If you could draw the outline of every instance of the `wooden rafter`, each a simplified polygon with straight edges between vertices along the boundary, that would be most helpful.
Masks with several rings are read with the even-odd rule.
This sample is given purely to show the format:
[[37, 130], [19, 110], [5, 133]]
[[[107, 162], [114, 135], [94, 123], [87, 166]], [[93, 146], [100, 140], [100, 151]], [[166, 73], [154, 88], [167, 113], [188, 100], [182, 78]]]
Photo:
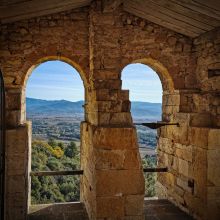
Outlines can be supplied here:
[[67, 10], [73, 9], [89, 5], [91, 1], [92, 0], [61, 0], [63, 1], [57, 0], [46, 0], [42, 1], [36, 0], [30, 0], [28, 1], [18, 2], [14, 4], [4, 5], [0, 7], [0, 21], [3, 23], [7, 23], [29, 18], [45, 15], [53, 13], [61, 12]]

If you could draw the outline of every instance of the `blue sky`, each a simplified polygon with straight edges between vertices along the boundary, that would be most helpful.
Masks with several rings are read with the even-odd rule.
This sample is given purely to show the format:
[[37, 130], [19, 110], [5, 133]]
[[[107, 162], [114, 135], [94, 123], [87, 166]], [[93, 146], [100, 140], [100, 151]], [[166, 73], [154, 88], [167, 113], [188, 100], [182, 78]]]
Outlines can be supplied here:
[[[26, 92], [27, 97], [42, 99], [47, 100], [59, 100], [63, 99], [71, 101], [76, 101], [84, 99], [84, 92], [83, 83], [78, 72], [74, 68], [68, 64], [60, 61], [50, 61], [43, 63], [36, 68], [35, 68], [28, 80]], [[122, 89], [130, 89], [130, 101], [143, 101], [148, 102], [161, 103], [162, 99], [162, 92], [161, 83], [158, 76], [152, 69], [145, 65], [139, 64], [131, 64], [123, 69], [122, 74]]]
[[125, 89], [129, 89], [129, 96], [131, 101], [140, 101], [158, 103], [162, 103], [162, 87], [161, 82], [156, 72], [154, 71], [149, 67], [145, 65], [141, 64], [130, 64], [123, 69], [122, 74], [122, 88]]

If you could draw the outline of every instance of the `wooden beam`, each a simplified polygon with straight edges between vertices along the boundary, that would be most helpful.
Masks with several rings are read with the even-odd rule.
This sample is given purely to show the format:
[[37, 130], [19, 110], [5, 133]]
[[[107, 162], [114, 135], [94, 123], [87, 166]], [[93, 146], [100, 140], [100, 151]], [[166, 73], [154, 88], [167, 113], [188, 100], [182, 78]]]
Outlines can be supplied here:
[[166, 167], [161, 168], [157, 167], [153, 168], [143, 168], [143, 172], [151, 173], [154, 172], [168, 172], [168, 168]]
[[162, 13], [161, 11], [156, 9], [153, 7], [149, 6], [148, 2], [144, 1], [129, 0], [124, 3], [124, 10], [135, 15], [146, 19], [152, 22], [165, 27], [174, 31], [190, 37], [196, 37], [202, 33], [206, 32], [205, 31], [197, 27], [195, 27], [182, 21], [180, 21], [167, 15]]
[[189, 8], [195, 11], [208, 16], [215, 19], [220, 20], [220, 8], [214, 8], [206, 5], [209, 5], [209, 1], [207, 0], [207, 2], [205, 5], [203, 0], [203, 4], [200, 3], [200, 0], [170, 0], [170, 1], [183, 6], [187, 8]]
[[14, 4], [7, 6], [0, 7], [0, 19], [2, 23], [7, 23], [29, 18], [41, 16], [64, 11], [81, 7], [86, 6], [90, 4], [91, 0], [61, 0], [63, 1], [57, 0], [46, 0], [42, 1], [36, 0], [30, 0], [30, 1]]
[[170, 10], [174, 11], [179, 14], [182, 15], [186, 16], [192, 19], [192, 20], [199, 21], [204, 24], [207, 24], [213, 27], [217, 27], [220, 25], [220, 21], [214, 18], [211, 18], [211, 17], [191, 9], [192, 8], [187, 8], [181, 5], [171, 1], [163, 0], [154, 0], [155, 4], [159, 4], [165, 8]]
[[190, 24], [203, 30], [208, 31], [220, 25], [220, 21], [215, 19], [213, 22], [213, 18], [209, 17], [206, 16], [205, 19], [203, 14], [197, 13], [194, 11], [181, 6], [170, 2], [171, 1], [163, 0], [148, 0], [148, 4], [151, 4], [152, 6], [157, 8], [165, 14], [175, 19], [180, 20], [186, 23]]
[[160, 7], [160, 8], [153, 4], [152, 5], [150, 1], [128, 0], [129, 4], [136, 8], [144, 11], [148, 14], [150, 14], [155, 17], [159, 18], [166, 22], [172, 23], [184, 29], [186, 29], [190, 30], [195, 33], [200, 34], [204, 32], [204, 30], [200, 28], [186, 22], [180, 19], [178, 19], [178, 17], [171, 16], [165, 13], [164, 14], [163, 8]]
[[102, 4], [103, 12], [111, 12], [115, 10], [119, 7], [120, 4], [122, 4], [122, 0], [102, 0]]
[[203, 4], [203, 5], [213, 9], [218, 10], [220, 11], [220, 1], [218, 0], [193, 0], [199, 4]]
[[70, 171], [33, 171], [29, 174], [32, 176], [57, 176], [72, 175], [83, 175], [83, 170], [74, 170]]

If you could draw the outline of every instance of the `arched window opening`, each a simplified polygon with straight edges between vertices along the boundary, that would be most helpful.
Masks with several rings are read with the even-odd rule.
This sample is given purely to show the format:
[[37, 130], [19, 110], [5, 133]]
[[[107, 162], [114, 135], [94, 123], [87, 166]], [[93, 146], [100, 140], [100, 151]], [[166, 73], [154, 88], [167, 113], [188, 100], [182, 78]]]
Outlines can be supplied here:
[[[80, 122], [84, 120], [84, 112], [82, 107], [84, 98], [84, 90], [83, 83], [78, 73], [73, 67], [66, 63], [59, 61], [47, 61], [35, 68], [28, 80], [26, 88], [26, 108], [27, 120], [32, 121], [32, 149], [31, 168], [32, 172], [31, 183], [31, 204], [40, 204], [66, 202], [79, 201], [80, 195], [80, 179], [78, 175], [69, 175], [67, 171], [80, 170]], [[41, 175], [46, 172], [53, 173], [49, 175]], [[56, 171], [57, 173], [53, 175]]]
[[[129, 90], [129, 95], [131, 103], [131, 111], [133, 122], [138, 124], [150, 122], [154, 122], [161, 121], [162, 111], [162, 87], [161, 82], [156, 72], [149, 67], [145, 65], [141, 64], [130, 64], [123, 69], [122, 74], [122, 86], [124, 90]], [[152, 168], [157, 166], [157, 154], [156, 150], [157, 142], [157, 131], [141, 125], [136, 126], [137, 131], [139, 150], [142, 160], [143, 168]], [[145, 173], [145, 197], [156, 197], [156, 190], [155, 186], [156, 182], [156, 173]]]

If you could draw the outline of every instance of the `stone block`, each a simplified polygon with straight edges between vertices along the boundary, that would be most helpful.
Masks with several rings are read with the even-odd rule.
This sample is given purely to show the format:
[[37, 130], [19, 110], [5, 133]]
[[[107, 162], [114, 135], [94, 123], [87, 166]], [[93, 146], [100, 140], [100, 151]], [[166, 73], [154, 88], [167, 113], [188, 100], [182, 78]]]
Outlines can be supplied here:
[[108, 170], [115, 169], [123, 169], [124, 167], [125, 154], [124, 150], [110, 150], [100, 149], [100, 148], [95, 150], [95, 155], [96, 159], [95, 164], [95, 168], [99, 170], [108, 169]]
[[101, 112], [111, 112], [111, 101], [97, 101], [96, 104], [93, 105], [94, 109], [92, 109], [90, 110]]
[[[29, 151], [25, 151], [27, 152], [23, 154], [14, 154], [8, 155], [7, 160], [7, 174], [11, 176], [12, 175], [25, 175], [26, 170], [28, 166], [28, 155], [26, 155], [27, 153]], [[30, 157], [29, 159], [31, 159]]]
[[20, 126], [15, 129], [7, 130], [6, 131], [6, 154], [10, 155], [17, 154], [15, 153], [19, 154], [24, 153], [28, 148], [28, 138], [30, 135], [30, 130], [25, 124], [24, 126]]
[[220, 147], [220, 129], [211, 129], [209, 130], [208, 139], [208, 148], [211, 149], [219, 149]]
[[109, 125], [110, 123], [111, 114], [107, 112], [108, 113], [104, 112], [97, 112], [98, 121], [96, 122], [100, 125]]
[[7, 176], [6, 180], [7, 184], [7, 192], [14, 193], [24, 193], [26, 189], [26, 181], [24, 175], [18, 175], [14, 176]]
[[6, 105], [6, 109], [11, 110], [19, 110], [21, 107], [21, 94], [19, 93], [11, 93], [7, 92], [6, 95], [6, 101], [7, 99]]
[[195, 154], [193, 164], [192, 178], [193, 178], [195, 182], [194, 187], [194, 193], [196, 196], [201, 198], [204, 199], [206, 198], [207, 184], [207, 150], [200, 148], [196, 148], [194, 152]]
[[133, 149], [137, 149], [137, 145], [136, 132], [134, 128], [114, 128], [102, 127], [98, 127], [94, 130], [93, 143], [94, 147], [99, 148], [112, 150], [121, 149], [128, 149], [126, 150]]
[[220, 149], [216, 150], [208, 150], [207, 152], [208, 168], [208, 181], [209, 183], [214, 185], [215, 186], [220, 186]]
[[94, 83], [94, 88], [97, 89], [120, 89], [121, 87], [121, 80], [117, 79], [105, 80], [98, 79], [100, 80], [95, 80]]
[[123, 100], [129, 100], [129, 90], [120, 90], [122, 91], [118, 91], [118, 99]]
[[193, 193], [192, 192], [192, 187], [191, 189], [188, 185], [188, 179], [184, 178], [177, 178], [177, 185], [183, 189], [185, 191]]
[[[175, 153], [176, 156], [182, 159], [187, 161], [192, 162], [193, 157], [192, 146], [180, 145], [183, 147], [179, 148], [176, 148]], [[179, 143], [178, 146], [180, 146]]]
[[11, 111], [6, 111], [6, 121], [7, 127], [17, 127], [20, 123], [21, 125], [21, 116], [22, 114], [20, 110], [9, 110]]
[[118, 125], [131, 126], [132, 124], [132, 118], [130, 112], [120, 112], [116, 113], [112, 113], [110, 120], [110, 124], [113, 125]]
[[189, 128], [187, 124], [185, 123], [181, 123], [180, 126], [176, 127], [178, 126], [167, 126], [166, 129], [167, 137], [168, 137], [176, 142], [187, 145], [189, 144]]
[[140, 194], [144, 194], [144, 179], [143, 175], [142, 170], [97, 170], [96, 172], [97, 184], [96, 183], [97, 196], [110, 196], [121, 195]]
[[195, 127], [208, 127], [212, 126], [213, 120], [212, 122], [212, 117], [210, 113], [201, 113], [199, 114], [192, 114], [190, 120], [190, 126]]
[[143, 215], [144, 201], [144, 195], [129, 195], [125, 197], [125, 215], [128, 216], [139, 216]]
[[208, 139], [209, 129], [207, 128], [192, 127], [190, 130], [190, 140], [191, 144], [197, 147], [205, 148], [206, 149], [208, 145]]
[[138, 150], [139, 149], [135, 149], [133, 150], [126, 150], [124, 153], [124, 163], [123, 165], [124, 169], [132, 170], [135, 169], [141, 170], [142, 168], [140, 154]]
[[166, 186], [168, 188], [173, 187], [175, 184], [175, 177], [173, 173], [167, 172], [159, 175], [158, 174], [158, 179], [162, 184], [163, 186], [163, 183], [165, 187]]
[[104, 70], [96, 70], [95, 74], [95, 78], [98, 79], [104, 79], [102, 80], [111, 79], [119, 79], [119, 73], [113, 69], [114, 70], [108, 70], [102, 69]]
[[168, 94], [170, 95], [163, 95], [163, 105], [166, 106], [176, 106], [174, 105], [178, 106], [180, 103], [180, 95], [178, 94], [172, 95]]
[[183, 160], [179, 158], [178, 163], [178, 165], [179, 173], [182, 174], [187, 177], [189, 174], [189, 162], [185, 160]]
[[97, 207], [97, 218], [115, 218], [119, 218], [124, 216], [124, 200], [123, 196], [113, 196], [111, 197], [96, 197]]
[[109, 93], [109, 89], [97, 89], [99, 90], [95, 90], [96, 94], [96, 95], [93, 99], [93, 100], [102, 101], [110, 100]]
[[158, 141], [158, 149], [162, 151], [163, 152], [167, 153], [168, 154], [174, 154], [174, 149], [172, 141], [170, 138], [162, 138], [160, 137]]

